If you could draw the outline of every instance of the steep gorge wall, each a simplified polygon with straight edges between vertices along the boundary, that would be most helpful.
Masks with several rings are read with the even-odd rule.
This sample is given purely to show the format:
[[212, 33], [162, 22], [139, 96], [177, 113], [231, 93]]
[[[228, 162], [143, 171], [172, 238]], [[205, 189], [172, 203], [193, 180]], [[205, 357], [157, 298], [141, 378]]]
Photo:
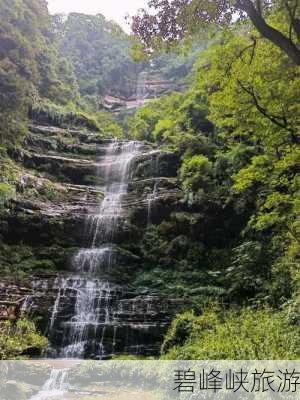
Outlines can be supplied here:
[[[1, 269], [6, 292], [1, 297], [3, 318], [25, 311], [38, 320], [39, 328], [50, 336], [49, 325], [54, 312], [58, 313], [61, 322], [65, 323], [76, 307], [76, 292], [69, 287], [63, 292], [59, 310], [54, 310], [57, 297], [61, 295], [58, 279], [68, 279], [71, 268], [70, 260], [80, 249], [87, 246], [88, 237], [86, 228], [87, 215], [97, 211], [103, 198], [104, 180], [101, 162], [111, 141], [89, 132], [34, 125], [29, 127], [25, 150], [14, 151], [11, 155], [18, 164], [18, 194], [1, 216], [1, 234], [3, 241], [1, 252]], [[102, 329], [95, 335], [98, 341], [102, 340], [106, 356], [125, 352], [148, 355], [157, 353], [164, 334], [172, 318], [184, 305], [183, 300], [167, 297], [149, 287], [140, 287], [134, 283], [144, 268], [143, 258], [139, 248], [147, 225], [159, 223], [173, 211], [181, 207], [182, 194], [177, 182], [176, 174], [178, 160], [174, 154], [144, 146], [142, 151], [133, 161], [133, 174], [126, 193], [122, 199], [123, 216], [116, 227], [113, 262], [109, 269], [101, 271], [98, 278], [110, 282], [108, 305], [113, 321], [105, 327], [105, 336]], [[59, 324], [51, 330], [50, 343], [55, 350], [61, 346], [63, 332]], [[96, 357], [95, 349], [90, 347], [85, 356]], [[4, 303], [8, 292], [12, 298], [14, 305]]]

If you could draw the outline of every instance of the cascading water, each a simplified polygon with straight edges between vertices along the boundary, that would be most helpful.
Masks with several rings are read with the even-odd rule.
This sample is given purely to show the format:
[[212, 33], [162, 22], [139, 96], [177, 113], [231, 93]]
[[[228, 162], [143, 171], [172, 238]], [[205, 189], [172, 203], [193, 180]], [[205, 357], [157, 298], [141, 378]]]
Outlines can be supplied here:
[[61, 398], [68, 389], [67, 377], [68, 377], [68, 369], [52, 369], [51, 373], [49, 378], [43, 386], [40, 392], [34, 396], [29, 399], [32, 400], [49, 400], [49, 398]]
[[144, 71], [139, 74], [137, 84], [137, 91], [136, 95], [137, 101], [137, 106], [140, 107], [144, 104], [146, 97], [147, 99], [148, 94], [147, 87], [146, 83], [148, 74]]
[[114, 142], [109, 146], [103, 163], [99, 164], [99, 169], [105, 171], [104, 176], [106, 184], [105, 195], [98, 213], [89, 217], [90, 235], [92, 238], [92, 247], [96, 247], [99, 243], [110, 243], [113, 239], [117, 224], [122, 214], [122, 198], [127, 192], [128, 186], [132, 173], [132, 161], [140, 152], [141, 145], [137, 142], [131, 141], [129, 142]]
[[152, 223], [152, 219], [151, 221], [152, 216], [151, 214], [153, 207], [153, 205], [155, 201], [157, 193], [157, 183], [155, 182], [152, 193], [149, 194], [147, 198], [147, 204], [148, 202], [147, 209], [147, 223], [148, 225]]
[[[104, 173], [105, 186], [104, 197], [96, 214], [88, 215], [88, 235], [91, 248], [81, 249], [74, 257], [71, 263], [75, 274], [69, 277], [57, 279], [55, 283], [58, 294], [53, 308], [49, 331], [50, 341], [54, 335], [54, 326], [59, 325], [59, 333], [62, 337], [61, 346], [55, 353], [52, 348], [51, 355], [62, 357], [84, 357], [87, 353], [95, 358], [102, 358], [105, 353], [104, 341], [107, 324], [110, 323], [111, 313], [110, 309], [115, 293], [118, 289], [108, 282], [99, 278], [98, 274], [111, 267], [114, 255], [114, 247], [112, 243], [119, 221], [122, 216], [122, 200], [127, 191], [132, 172], [132, 162], [139, 153], [141, 145], [135, 141], [125, 142], [116, 142], [109, 145], [103, 161], [99, 165], [99, 172]], [[60, 324], [60, 303], [66, 296], [75, 297], [75, 304], [73, 309], [69, 311], [70, 315], [69, 319]], [[113, 338], [112, 348], [116, 347], [116, 327], [113, 326]]]

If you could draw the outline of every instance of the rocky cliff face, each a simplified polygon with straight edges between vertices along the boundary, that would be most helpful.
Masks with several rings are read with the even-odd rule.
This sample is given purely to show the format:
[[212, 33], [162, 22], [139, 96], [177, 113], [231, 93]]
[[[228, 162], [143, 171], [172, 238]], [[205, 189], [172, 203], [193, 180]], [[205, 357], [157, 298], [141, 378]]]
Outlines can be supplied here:
[[[133, 284], [144, 266], [139, 248], [146, 226], [159, 223], [180, 206], [182, 194], [177, 184], [176, 173], [178, 160], [174, 155], [139, 143], [139, 151], [132, 157], [130, 178], [121, 194], [119, 208], [123, 211], [114, 220], [114, 233], [109, 248], [109, 262], [99, 263], [99, 248], [103, 248], [101, 231], [96, 245], [91, 246], [90, 218], [99, 218], [99, 207], [107, 193], [107, 153], [113, 142], [89, 132], [34, 125], [29, 127], [25, 150], [14, 151], [10, 156], [17, 161], [18, 191], [17, 196], [1, 216], [1, 233], [3, 241], [1, 256], [1, 268], [7, 279], [3, 280], [12, 297], [17, 297], [17, 308], [8, 310], [2, 298], [2, 316], [14, 313], [27, 312], [38, 319], [41, 330], [47, 333], [51, 344], [51, 355], [62, 356], [61, 349], [67, 349], [63, 355], [101, 358], [124, 352], [150, 355], [158, 352], [162, 337], [172, 318], [184, 305], [179, 299], [165, 298], [151, 289]], [[91, 313], [97, 314], [97, 321], [85, 320], [84, 334], [78, 338], [79, 313], [88, 310], [83, 307], [92, 307]], [[76, 353], [73, 342], [80, 339], [85, 342], [82, 353]], [[74, 257], [82, 257], [79, 270], [74, 271]], [[90, 280], [91, 256], [96, 267]], [[26, 282], [25, 288], [17, 284], [19, 278]], [[12, 274], [15, 278], [12, 284]], [[84, 297], [88, 292], [88, 299]]]
[[104, 95], [101, 101], [101, 106], [108, 111], [117, 113], [136, 109], [142, 106], [148, 101], [173, 92], [174, 91], [183, 91], [186, 86], [184, 83], [170, 81], [166, 79], [161, 75], [154, 74], [150, 75], [142, 72], [138, 78], [136, 92], [130, 96], [126, 97], [118, 97], [112, 93]]

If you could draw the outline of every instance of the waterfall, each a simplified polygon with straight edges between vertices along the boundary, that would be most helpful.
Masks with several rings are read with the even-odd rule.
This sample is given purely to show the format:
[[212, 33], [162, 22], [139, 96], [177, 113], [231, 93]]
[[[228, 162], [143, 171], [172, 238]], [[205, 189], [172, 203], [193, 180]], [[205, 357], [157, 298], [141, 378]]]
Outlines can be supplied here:
[[146, 71], [139, 73], [137, 84], [137, 92], [136, 96], [137, 100], [137, 106], [139, 107], [143, 105], [148, 95], [147, 86], [146, 84], [147, 80], [148, 73]]
[[113, 240], [119, 219], [122, 215], [122, 198], [127, 192], [129, 182], [131, 178], [132, 170], [132, 162], [137, 155], [139, 154], [141, 145], [137, 142], [132, 141], [128, 142], [114, 142], [108, 147], [104, 161], [104, 162], [99, 165], [99, 169], [104, 171], [106, 186], [104, 198], [96, 215], [90, 216], [90, 234], [93, 239], [92, 242], [92, 247], [96, 247], [99, 241], [109, 243]]
[[32, 400], [47, 400], [50, 398], [58, 398], [62, 397], [68, 388], [67, 378], [68, 378], [68, 369], [51, 369], [51, 373], [49, 378], [43, 386], [41, 391], [34, 396], [29, 399]]
[[[55, 339], [54, 328], [58, 324], [63, 343], [56, 355], [51, 349], [49, 354], [67, 358], [83, 357], [87, 354], [93, 354], [93, 357], [101, 359], [105, 354], [105, 337], [107, 325], [111, 323], [111, 305], [117, 289], [111, 283], [99, 278], [99, 274], [112, 266], [114, 255], [113, 241], [119, 222], [123, 215], [122, 200], [127, 191], [132, 174], [132, 162], [140, 152], [141, 145], [135, 141], [123, 142], [114, 141], [109, 145], [103, 160], [99, 165], [99, 174], [104, 172], [105, 187], [103, 199], [96, 213], [89, 215], [87, 219], [90, 248], [81, 249], [72, 259], [72, 269], [75, 273], [67, 278], [58, 278], [55, 283], [58, 293], [54, 305], [50, 322], [49, 331], [49, 339]], [[74, 309], [70, 310], [70, 318], [60, 325], [59, 315], [60, 305], [66, 296], [75, 298]], [[113, 350], [116, 345], [116, 339], [117, 329], [113, 326], [114, 338], [111, 344]]]
[[157, 182], [155, 182], [154, 185], [152, 193], [148, 194], [147, 199], [147, 204], [148, 202], [147, 209], [147, 225], [150, 225], [152, 222], [152, 214], [151, 214], [153, 207], [153, 205], [155, 201], [157, 194]]
[[20, 311], [22, 315], [25, 314], [30, 315], [30, 312], [32, 304], [32, 299], [31, 295], [27, 295], [26, 294], [25, 299], [21, 307]]

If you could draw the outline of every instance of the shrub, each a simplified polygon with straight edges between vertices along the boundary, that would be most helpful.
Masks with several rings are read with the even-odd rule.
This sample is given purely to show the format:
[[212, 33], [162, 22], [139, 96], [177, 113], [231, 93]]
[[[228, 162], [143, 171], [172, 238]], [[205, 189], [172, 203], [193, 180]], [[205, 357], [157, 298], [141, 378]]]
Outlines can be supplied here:
[[26, 319], [19, 319], [16, 323], [11, 321], [4, 321], [0, 322], [0, 359], [15, 359], [26, 358], [31, 354], [41, 353], [46, 347], [48, 343], [47, 339], [39, 334], [37, 331], [34, 323]]
[[253, 310], [245, 308], [238, 312], [234, 310], [222, 311], [215, 309], [207, 309], [200, 317], [188, 313], [178, 316], [173, 322], [162, 347], [163, 359], [198, 359], [202, 360], [209, 359], [298, 359], [300, 355], [299, 345], [300, 341], [300, 330], [299, 325], [290, 325], [282, 312], [275, 312], [268, 309]]
[[16, 193], [15, 194], [15, 189], [12, 185], [5, 183], [0, 183], [0, 207], [4, 205], [9, 200], [14, 198]]
[[180, 176], [183, 182], [184, 188], [187, 190], [194, 191], [200, 188], [205, 189], [209, 183], [212, 171], [212, 163], [208, 159], [208, 158], [202, 155], [198, 155], [184, 160], [180, 172]]

